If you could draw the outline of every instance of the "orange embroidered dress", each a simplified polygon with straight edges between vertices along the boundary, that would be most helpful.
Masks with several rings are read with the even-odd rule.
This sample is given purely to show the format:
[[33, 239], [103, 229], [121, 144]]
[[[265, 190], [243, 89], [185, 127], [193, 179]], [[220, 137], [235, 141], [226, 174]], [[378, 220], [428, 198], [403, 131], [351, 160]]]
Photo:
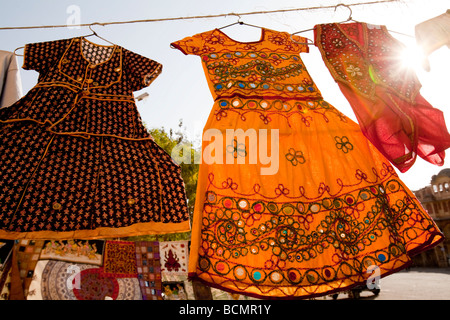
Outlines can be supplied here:
[[358, 125], [323, 100], [299, 56], [299, 52], [307, 52], [306, 39], [263, 28], [260, 41], [244, 43], [233, 40], [220, 30], [216, 29], [189, 37], [171, 44], [184, 53], [200, 56], [215, 103], [204, 128], [202, 147], [203, 161], [200, 167], [192, 233], [189, 266], [190, 276], [201, 280], [214, 287], [261, 298], [308, 298], [346, 289], [365, 282], [371, 274], [366, 272], [371, 265], [378, 266], [382, 277], [411, 264], [410, 256], [437, 244], [444, 237], [408, 188], [402, 183], [389, 163], [363, 135]]
[[8, 108], [0, 109], [0, 238], [12, 239], [29, 238], [53, 239], [58, 238], [94, 238], [123, 237], [133, 235], [190, 231], [184, 186], [179, 168], [165, 151], [156, 144], [143, 125], [133, 97], [133, 92], [150, 85], [162, 70], [161, 64], [118, 46], [97, 46], [82, 37], [25, 45], [23, 69], [39, 71], [38, 83], [20, 100]]

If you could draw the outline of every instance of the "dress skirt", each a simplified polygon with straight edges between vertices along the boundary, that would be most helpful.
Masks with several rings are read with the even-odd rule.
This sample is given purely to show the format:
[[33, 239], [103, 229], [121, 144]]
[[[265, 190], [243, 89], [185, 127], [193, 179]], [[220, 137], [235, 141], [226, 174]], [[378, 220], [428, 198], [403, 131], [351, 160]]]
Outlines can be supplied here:
[[172, 160], [168, 154], [151, 139], [139, 140], [127, 139], [109, 136], [80, 136], [55, 133], [47, 130], [46, 126], [32, 121], [0, 123], [0, 184], [1, 188], [0, 199], [0, 238], [15, 239], [29, 238], [34, 239], [107, 238], [147, 234], [181, 232], [189, 230], [189, 221], [185, 219], [185, 193], [180, 175], [180, 168]]
[[[215, 103], [204, 130], [203, 157], [199, 175], [196, 208], [193, 225], [189, 270], [191, 278], [199, 278], [214, 287], [264, 299], [276, 298], [280, 299], [307, 298], [333, 293], [362, 284], [375, 275], [383, 277], [410, 265], [412, 255], [432, 247], [443, 240], [443, 235], [412, 193], [402, 182], [388, 161], [365, 137], [357, 124], [326, 102], [320, 99], [298, 101], [269, 99], [218, 99]], [[218, 148], [221, 134], [223, 138], [223, 149]], [[227, 136], [231, 129], [241, 134]], [[223, 164], [218, 164], [218, 155], [223, 155]]]

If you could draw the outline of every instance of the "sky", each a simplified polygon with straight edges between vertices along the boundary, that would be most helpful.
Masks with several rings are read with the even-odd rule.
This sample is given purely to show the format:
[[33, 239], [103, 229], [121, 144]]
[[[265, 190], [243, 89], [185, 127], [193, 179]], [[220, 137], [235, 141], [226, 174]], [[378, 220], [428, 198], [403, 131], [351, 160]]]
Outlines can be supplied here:
[[[229, 13], [240, 13], [314, 7], [334, 6], [339, 3], [348, 4], [371, 1], [367, 0], [350, 0], [346, 1], [332, 0], [236, 0], [220, 1], [212, 0], [166, 0], [162, 1], [146, 0], [109, 1], [103, 0], [88, 1], [66, 0], [32, 0], [10, 1], [0, 0], [0, 27], [11, 27], [57, 25], [77, 23], [109, 22], [227, 14], [223, 17], [123, 24], [93, 27], [98, 34], [109, 41], [163, 64], [163, 72], [149, 87], [135, 93], [135, 97], [145, 92], [150, 95], [147, 99], [137, 102], [138, 109], [147, 127], [181, 130], [199, 146], [203, 127], [212, 108], [213, 100], [204, 75], [199, 56], [186, 56], [179, 51], [171, 48], [170, 43], [198, 33], [225, 26], [237, 21], [237, 17]], [[450, 7], [450, 0], [401, 0], [397, 2], [357, 6], [352, 6], [353, 20], [378, 25], [385, 25], [392, 35], [409, 47], [415, 48], [414, 27], [419, 23], [445, 13]], [[247, 23], [275, 30], [293, 33], [312, 28], [316, 24], [346, 21], [350, 11], [343, 6], [336, 9], [326, 8], [279, 13], [248, 15], [241, 16], [241, 20]], [[450, 74], [450, 48], [443, 47], [429, 55], [430, 71], [426, 73], [416, 61], [414, 67], [422, 86], [420, 93], [432, 105], [443, 112], [448, 128], [450, 128], [450, 103], [448, 74]], [[357, 121], [353, 111], [326, 68], [317, 48], [311, 45], [310, 52], [301, 54], [302, 60], [326, 101], [350, 118]], [[11, 51], [30, 43], [76, 37], [91, 34], [88, 27], [72, 28], [53, 28], [17, 30], [0, 30], [0, 50]], [[450, 154], [441, 168], [417, 158], [415, 165], [405, 173], [397, 172], [401, 180], [413, 191], [429, 185], [431, 177], [445, 168], [450, 168]], [[261, 30], [243, 25], [237, 25], [222, 30], [229, 36], [240, 41], [251, 41], [259, 39]], [[36, 84], [38, 74], [34, 71], [22, 70], [20, 71], [24, 95]], [[313, 40], [312, 30], [298, 34]], [[91, 37], [90, 41], [100, 44], [109, 44], [100, 39]], [[23, 62], [22, 56], [17, 56], [20, 67]], [[182, 128], [177, 127], [181, 119], [183, 123]], [[21, 54], [23, 49], [16, 51]]]

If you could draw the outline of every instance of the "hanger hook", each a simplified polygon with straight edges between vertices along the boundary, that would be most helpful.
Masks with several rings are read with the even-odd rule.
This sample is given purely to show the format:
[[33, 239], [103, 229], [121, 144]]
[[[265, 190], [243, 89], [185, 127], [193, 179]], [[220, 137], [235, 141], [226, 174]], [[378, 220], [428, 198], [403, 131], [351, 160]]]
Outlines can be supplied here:
[[244, 23], [241, 19], [242, 19], [240, 15], [236, 13], [232, 13], [230, 14], [238, 17], [238, 19], [237, 23], [241, 24], [245, 24]]
[[340, 6], [342, 6], [346, 8], [350, 11], [349, 16], [347, 20], [348, 21], [352, 20], [352, 10], [350, 6], [345, 4], [340, 3], [336, 5], [334, 10], [336, 13], [336, 9]]
[[98, 36], [98, 35], [94, 29], [92, 27], [95, 25], [102, 25], [102, 24], [98, 22], [93, 22], [95, 23], [92, 23], [89, 25], [89, 29], [92, 31], [94, 35]]

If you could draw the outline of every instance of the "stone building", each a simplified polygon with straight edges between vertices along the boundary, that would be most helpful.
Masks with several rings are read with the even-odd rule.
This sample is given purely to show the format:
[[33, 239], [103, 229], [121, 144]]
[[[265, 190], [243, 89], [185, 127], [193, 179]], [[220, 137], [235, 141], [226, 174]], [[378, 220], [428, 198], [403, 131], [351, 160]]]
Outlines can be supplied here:
[[445, 240], [437, 246], [414, 257], [413, 260], [415, 266], [426, 267], [446, 267], [450, 266], [450, 168], [441, 170], [437, 175], [432, 176], [430, 185], [413, 192], [444, 234]]

